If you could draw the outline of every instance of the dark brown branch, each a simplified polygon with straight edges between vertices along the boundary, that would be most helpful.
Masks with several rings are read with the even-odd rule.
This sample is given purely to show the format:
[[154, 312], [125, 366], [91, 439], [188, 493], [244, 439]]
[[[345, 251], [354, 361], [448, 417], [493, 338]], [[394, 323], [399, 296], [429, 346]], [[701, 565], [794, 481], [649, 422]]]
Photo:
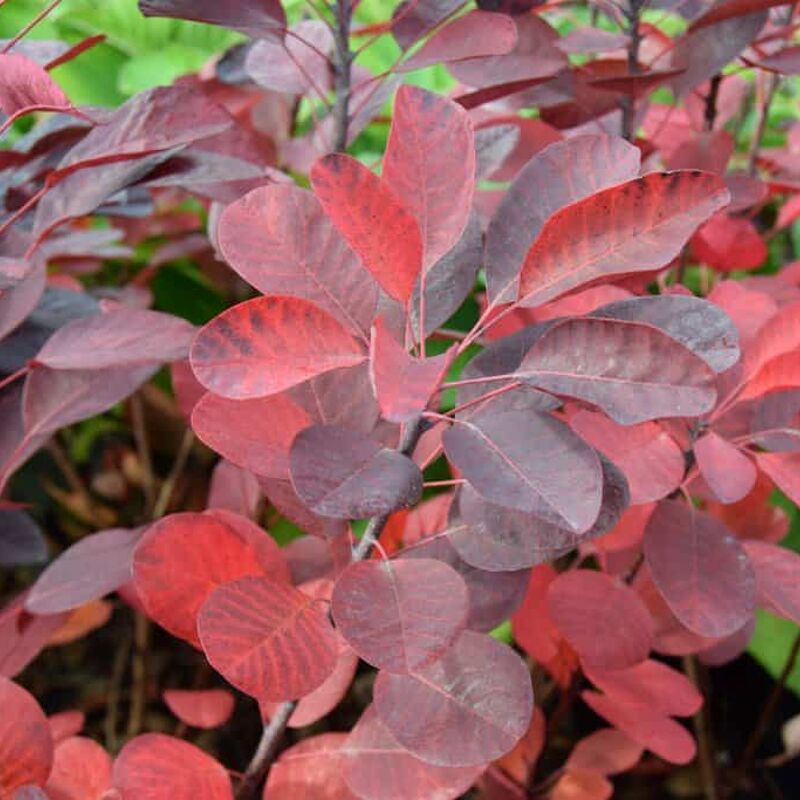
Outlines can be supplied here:
[[[627, 32], [629, 36], [629, 41], [627, 54], [628, 74], [633, 75], [639, 74], [639, 52], [641, 41], [641, 36], [639, 26], [641, 12], [645, 4], [644, 0], [629, 0], [630, 8], [626, 13], [628, 21]], [[621, 102], [622, 112], [621, 134], [627, 140], [632, 142], [635, 138], [635, 100], [633, 94], [623, 98]]]
[[335, 47], [334, 76], [335, 101], [333, 111], [334, 129], [332, 145], [335, 152], [343, 152], [347, 147], [350, 118], [351, 80], [351, 69], [353, 57], [349, 43], [352, 14], [352, 7], [351, 0], [336, 0], [336, 23], [334, 27], [334, 43]]
[[[695, 732], [698, 742], [698, 754], [703, 790], [703, 796], [708, 800], [717, 800], [720, 796], [719, 792], [712, 734], [706, 700], [703, 704], [694, 716], [693, 720]], [[691, 655], [684, 658], [684, 671], [689, 679], [705, 697], [705, 694], [696, 657]]]
[[717, 118], [718, 110], [717, 104], [718, 102], [719, 92], [723, 77], [721, 73], [717, 73], [710, 79], [709, 91], [705, 101], [705, 106], [704, 119], [706, 131], [712, 131]]
[[768, 85], [767, 92], [759, 117], [758, 125], [751, 144], [748, 162], [748, 170], [749, 174], [754, 176], [756, 174], [759, 151], [765, 134], [768, 122], [771, 105], [779, 85], [779, 76], [776, 74], [770, 74], [768, 78]]
[[[297, 705], [297, 701], [289, 701], [282, 704], [275, 713], [269, 723], [264, 729], [259, 745], [236, 792], [236, 800], [251, 800], [268, 770], [292, 713]], [[354, 562], [366, 559], [370, 554], [389, 518], [390, 514], [383, 514], [370, 519], [363, 535], [358, 544], [354, 549], [352, 558]], [[397, 450], [404, 455], [411, 455], [424, 429], [423, 419], [420, 417], [406, 424]]]
[[734, 787], [739, 785], [753, 764], [759, 747], [768, 731], [780, 702], [782, 693], [788, 679], [794, 668], [800, 653], [800, 633], [798, 631], [781, 673], [773, 686], [769, 696], [759, 716], [755, 726], [745, 746], [740, 763], [736, 771], [733, 783]]

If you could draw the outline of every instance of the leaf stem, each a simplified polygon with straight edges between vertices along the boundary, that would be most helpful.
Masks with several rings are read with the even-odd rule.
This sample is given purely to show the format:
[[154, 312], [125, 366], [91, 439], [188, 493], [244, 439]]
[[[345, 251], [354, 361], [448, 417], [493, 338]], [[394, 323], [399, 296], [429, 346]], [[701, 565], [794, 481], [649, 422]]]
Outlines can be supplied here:
[[[267, 771], [298, 701], [288, 701], [280, 705], [264, 729], [257, 749], [253, 756], [235, 795], [236, 800], [252, 800]], [[353, 562], [364, 560], [369, 556], [389, 518], [390, 514], [383, 514], [371, 518], [362, 537], [354, 549], [352, 555]], [[405, 455], [411, 455], [424, 429], [424, 423], [421, 416], [405, 424], [397, 451]]]

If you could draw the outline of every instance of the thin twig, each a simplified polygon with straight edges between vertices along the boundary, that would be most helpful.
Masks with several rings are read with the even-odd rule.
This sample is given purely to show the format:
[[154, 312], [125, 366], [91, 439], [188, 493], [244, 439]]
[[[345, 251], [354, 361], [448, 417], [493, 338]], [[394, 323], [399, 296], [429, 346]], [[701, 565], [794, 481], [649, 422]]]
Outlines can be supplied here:
[[770, 74], [768, 78], [768, 86], [766, 96], [760, 112], [759, 120], [756, 132], [752, 140], [748, 158], [748, 171], [751, 176], [756, 175], [759, 152], [767, 127], [770, 109], [779, 84], [779, 76], [776, 74]]
[[163, 483], [153, 508], [152, 515], [153, 520], [158, 519], [164, 515], [172, 498], [177, 481], [186, 465], [195, 438], [192, 430], [188, 427], [185, 432], [169, 474]]
[[83, 480], [64, 451], [57, 437], [53, 436], [47, 444], [47, 450], [66, 481], [69, 488], [78, 498], [80, 505], [88, 514], [92, 514], [94, 503], [88, 488]]
[[146, 516], [151, 517], [155, 502], [155, 483], [153, 471], [151, 453], [146, 428], [143, 405], [140, 395], [134, 394], [130, 400], [131, 421], [142, 473], [142, 486], [145, 498]]
[[[639, 25], [641, 11], [644, 5], [643, 0], [630, 0], [630, 10], [628, 14], [628, 25], [627, 32], [629, 36], [629, 42], [627, 52], [628, 75], [637, 75], [639, 71], [639, 52], [641, 41], [641, 36]], [[632, 142], [635, 138], [635, 100], [632, 94], [623, 98], [621, 102], [622, 112], [621, 134], [627, 140]]]
[[[236, 792], [236, 800], [251, 800], [267, 771], [293, 711], [296, 706], [296, 701], [289, 701], [279, 706], [269, 723], [264, 729], [257, 749]], [[356, 562], [366, 559], [370, 554], [389, 518], [390, 514], [383, 514], [370, 519], [362, 537], [353, 551], [352, 560]], [[424, 423], [420, 417], [406, 424], [398, 449], [401, 454], [411, 455], [424, 429]]]
[[151, 625], [149, 620], [143, 613], [136, 611], [134, 619], [134, 646], [132, 664], [132, 684], [127, 733], [128, 739], [135, 736], [142, 730], [147, 697], [147, 658], [150, 640]]
[[718, 112], [718, 107], [717, 107], [720, 88], [723, 77], [721, 73], [717, 73], [710, 79], [709, 92], [705, 99], [705, 104], [704, 119], [706, 131], [711, 132], [715, 124]]
[[[708, 711], [705, 700], [703, 704], [694, 716], [693, 723], [698, 742], [698, 754], [703, 790], [703, 795], [706, 800], [718, 800], [719, 793], [711, 727], [709, 723]], [[688, 678], [702, 694], [704, 694], [696, 657], [691, 654], [683, 658], [684, 670]]]
[[794, 668], [800, 653], [800, 631], [798, 631], [780, 675], [774, 684], [743, 751], [739, 766], [734, 774], [733, 786], [738, 786], [755, 761], [755, 757], [764, 737], [768, 731], [775, 713], [781, 700], [781, 696], [787, 681]]
[[104, 731], [106, 748], [112, 753], [116, 752], [118, 745], [118, 738], [117, 733], [119, 709], [122, 682], [128, 660], [131, 644], [130, 635], [125, 635], [114, 656], [109, 683], [107, 709], [104, 724]]
[[37, 25], [42, 21], [60, 4], [61, 0], [54, 0], [38, 14], [27, 24], [5, 45], [0, 53], [4, 54], [9, 52], [19, 41]]
[[351, 79], [352, 54], [349, 42], [352, 13], [351, 0], [337, 0], [336, 23], [334, 33], [335, 56], [334, 65], [334, 76], [335, 102], [333, 110], [334, 127], [333, 144], [334, 151], [343, 152], [347, 146], [350, 117]]

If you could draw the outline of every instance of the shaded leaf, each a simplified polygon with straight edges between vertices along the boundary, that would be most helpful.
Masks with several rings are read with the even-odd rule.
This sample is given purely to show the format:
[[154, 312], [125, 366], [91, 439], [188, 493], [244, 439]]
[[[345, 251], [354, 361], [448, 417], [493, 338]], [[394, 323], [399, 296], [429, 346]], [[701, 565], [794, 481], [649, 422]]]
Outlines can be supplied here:
[[200, 639], [209, 662], [233, 685], [261, 700], [280, 701], [299, 698], [310, 693], [324, 682], [335, 668], [338, 656], [338, 646], [336, 634], [319, 602], [292, 586], [261, 577], [245, 577], [219, 586], [211, 592], [198, 614], [197, 623]]
[[583, 738], [576, 743], [566, 763], [566, 767], [588, 770], [604, 775], [611, 775], [626, 772], [634, 767], [641, 758], [643, 747], [629, 738], [626, 734], [619, 730], [611, 728], [602, 728]]
[[440, 660], [414, 674], [402, 675], [380, 672], [375, 684], [375, 707], [382, 722], [402, 747], [427, 763], [439, 766], [478, 766], [509, 751], [526, 732], [533, 709], [533, 698], [529, 673], [524, 663], [514, 651], [487, 636], [467, 631]]
[[290, 466], [292, 482], [299, 497], [316, 513], [333, 518], [354, 519], [374, 516], [416, 503], [422, 494], [422, 477], [418, 468], [410, 459], [394, 450], [384, 448], [367, 436], [340, 426], [316, 425], [301, 431], [295, 439], [290, 454]]
[[719, 176], [695, 171], [679, 171], [670, 173], [654, 173], [602, 190], [563, 208], [548, 219], [525, 258], [520, 275], [520, 302], [527, 307], [540, 305], [584, 284], [610, 276], [652, 271], [664, 267], [680, 253], [682, 247], [699, 225], [728, 202], [729, 194]]
[[360, 363], [365, 358], [354, 338], [332, 317], [310, 302], [299, 298], [271, 296], [252, 299], [228, 309], [201, 329], [192, 346], [190, 357], [195, 376], [209, 390], [229, 399], [246, 399], [275, 394], [324, 372]]
[[389, 186], [356, 160], [346, 155], [332, 154], [316, 162], [311, 171], [312, 186], [326, 213], [344, 238], [385, 291], [395, 300], [406, 303], [412, 294], [415, 282], [422, 266], [423, 242], [418, 224], [411, 212]]
[[685, 347], [652, 326], [636, 323], [588, 318], [575, 318], [553, 325], [529, 350], [516, 373], [518, 378], [546, 391], [580, 399], [598, 406], [616, 422], [626, 425], [662, 417], [698, 416], [712, 409], [716, 400], [713, 372]]
[[47, 560], [48, 550], [46, 539], [40, 529], [30, 517], [21, 510], [10, 508], [4, 508], [0, 507], [0, 567], [9, 567], [38, 564]]
[[119, 528], [104, 531], [86, 536], [66, 550], [46, 568], [34, 584], [26, 600], [26, 608], [35, 614], [51, 614], [74, 609], [92, 600], [98, 599], [116, 590], [132, 579], [132, 567], [133, 553], [144, 532], [142, 528], [132, 529]]
[[646, 527], [643, 546], [645, 558], [656, 586], [675, 616], [691, 631], [710, 638], [718, 638], [731, 634], [745, 624], [753, 613], [755, 597], [755, 576], [740, 543], [721, 522], [701, 511], [676, 500], [664, 500], [657, 507]]
[[361, 657], [373, 666], [392, 672], [409, 673], [424, 667], [443, 655], [464, 629], [469, 607], [468, 589], [464, 580], [454, 569], [443, 562], [431, 559], [418, 559], [411, 561], [401, 559], [393, 561], [371, 560], [351, 564], [339, 577], [334, 588], [331, 610], [338, 630]]
[[742, 543], [755, 572], [757, 597], [758, 604], [779, 615], [800, 623], [800, 567], [800, 555], [786, 548], [760, 541], [752, 540]]
[[547, 521], [578, 533], [588, 530], [597, 518], [602, 500], [602, 473], [598, 456], [563, 423], [545, 414], [520, 410], [496, 413], [482, 412], [454, 425], [443, 434], [443, 443], [448, 457], [482, 496], [495, 504], [535, 514]]
[[161, 734], [152, 733], [138, 736], [128, 742], [116, 758], [113, 769], [113, 786], [121, 792], [123, 800], [137, 798], [143, 800], [232, 800], [233, 794], [227, 771], [214, 759], [195, 746], [181, 740]]
[[235, 29], [255, 38], [267, 38], [280, 34], [285, 27], [286, 19], [280, 0], [227, 0], [224, 4], [211, 0], [139, 0], [139, 9], [145, 16], [168, 17], [191, 20]]

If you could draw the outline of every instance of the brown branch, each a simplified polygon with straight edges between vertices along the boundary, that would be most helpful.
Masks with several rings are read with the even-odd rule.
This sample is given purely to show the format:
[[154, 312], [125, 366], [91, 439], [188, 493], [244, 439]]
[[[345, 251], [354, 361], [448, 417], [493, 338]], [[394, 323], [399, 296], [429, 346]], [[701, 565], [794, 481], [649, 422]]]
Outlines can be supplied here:
[[167, 509], [174, 492], [177, 482], [187, 462], [195, 438], [192, 430], [187, 428], [181, 442], [169, 474], [162, 485], [152, 511], [152, 519], [156, 520], [163, 516]]
[[768, 731], [780, 702], [782, 693], [789, 677], [793, 670], [800, 654], [800, 631], [798, 631], [783, 668], [770, 693], [743, 751], [740, 763], [734, 774], [733, 785], [738, 786], [755, 761], [755, 757], [764, 737]]
[[756, 173], [759, 152], [767, 127], [770, 109], [779, 84], [779, 76], [776, 74], [770, 74], [768, 78], [768, 85], [766, 97], [762, 106], [757, 127], [756, 132], [751, 143], [748, 159], [748, 172], [753, 177]]
[[143, 614], [137, 611], [134, 618], [134, 648], [131, 668], [132, 672], [132, 684], [127, 733], [128, 739], [136, 736], [142, 729], [147, 700], [147, 664], [151, 627], [149, 619]]
[[[267, 726], [265, 726], [257, 749], [236, 792], [236, 800], [251, 800], [268, 770], [292, 713], [298, 701], [287, 701], [278, 708]], [[353, 562], [364, 560], [369, 556], [389, 518], [390, 514], [383, 514], [370, 519], [363, 535], [353, 552], [352, 557]], [[421, 417], [408, 423], [404, 428], [401, 441], [397, 449], [401, 454], [411, 455], [425, 427]]]
[[[630, 10], [626, 12], [628, 23], [627, 32], [629, 36], [627, 55], [628, 73], [633, 76], [639, 73], [639, 52], [641, 41], [639, 26], [641, 12], [645, 4], [645, 0], [629, 0]], [[623, 98], [621, 102], [622, 114], [621, 134], [627, 140], [632, 142], [635, 138], [635, 100], [633, 94]]]
[[[716, 800], [720, 798], [714, 754], [713, 737], [705, 699], [703, 704], [694, 716], [693, 723], [698, 742], [698, 754], [703, 790], [703, 795], [706, 800]], [[684, 672], [701, 694], [705, 695], [703, 688], [697, 660], [695, 656], [690, 655], [683, 658]]]
[[717, 73], [710, 79], [709, 92], [705, 99], [704, 121], [706, 131], [712, 131], [717, 118], [718, 110], [717, 106], [720, 88], [722, 81], [722, 73]]
[[145, 498], [146, 516], [151, 516], [155, 501], [155, 481], [153, 471], [151, 454], [147, 432], [142, 400], [139, 394], [134, 394], [130, 399], [130, 410], [132, 427], [142, 473], [142, 486]]
[[351, 69], [353, 57], [349, 42], [352, 17], [352, 7], [351, 0], [337, 0], [336, 11], [336, 23], [334, 29], [334, 43], [335, 47], [334, 74], [335, 103], [333, 110], [334, 129], [333, 140], [333, 149], [337, 152], [346, 151], [350, 118], [351, 78]]

